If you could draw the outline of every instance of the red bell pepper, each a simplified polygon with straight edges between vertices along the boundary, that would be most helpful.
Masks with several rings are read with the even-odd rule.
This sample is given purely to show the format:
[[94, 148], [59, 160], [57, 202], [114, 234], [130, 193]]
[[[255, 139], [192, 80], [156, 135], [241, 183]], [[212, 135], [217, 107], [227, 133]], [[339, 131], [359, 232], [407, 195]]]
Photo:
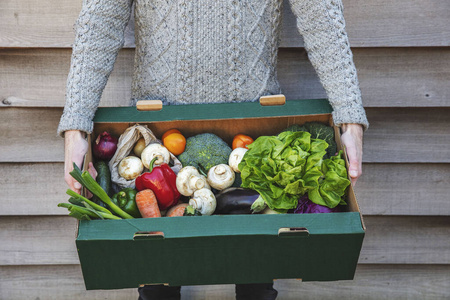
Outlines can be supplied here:
[[146, 189], [151, 189], [155, 194], [160, 209], [164, 210], [176, 204], [180, 198], [180, 194], [177, 189], [176, 184], [176, 175], [172, 169], [165, 163], [155, 167], [152, 166], [157, 158], [155, 157], [151, 162], [149, 166], [149, 172], [146, 172], [137, 177], [135, 181], [136, 189], [139, 191]]

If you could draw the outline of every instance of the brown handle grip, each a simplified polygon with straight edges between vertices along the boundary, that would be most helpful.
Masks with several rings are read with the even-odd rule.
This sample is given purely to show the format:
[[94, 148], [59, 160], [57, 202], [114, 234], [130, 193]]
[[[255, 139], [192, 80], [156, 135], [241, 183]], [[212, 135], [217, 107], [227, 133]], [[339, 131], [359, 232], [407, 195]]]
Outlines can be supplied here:
[[269, 106], [284, 105], [286, 101], [286, 97], [282, 94], [278, 94], [280, 95], [272, 95], [264, 96], [260, 97], [259, 101], [262, 106]]
[[163, 106], [163, 105], [161, 100], [140, 100], [136, 102], [136, 107], [138, 111], [157, 111], [162, 110]]

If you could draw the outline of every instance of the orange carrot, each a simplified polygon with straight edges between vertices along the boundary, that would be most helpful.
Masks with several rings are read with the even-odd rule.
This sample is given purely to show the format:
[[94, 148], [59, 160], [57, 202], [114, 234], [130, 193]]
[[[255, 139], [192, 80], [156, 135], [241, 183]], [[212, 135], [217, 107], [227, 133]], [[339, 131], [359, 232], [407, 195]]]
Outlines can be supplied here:
[[188, 205], [188, 203], [183, 203], [176, 205], [169, 209], [166, 216], [169, 217], [183, 216], [185, 209]]
[[135, 198], [137, 206], [143, 218], [161, 217], [161, 213], [158, 206], [157, 199], [154, 193], [151, 189], [146, 189], [137, 193]]

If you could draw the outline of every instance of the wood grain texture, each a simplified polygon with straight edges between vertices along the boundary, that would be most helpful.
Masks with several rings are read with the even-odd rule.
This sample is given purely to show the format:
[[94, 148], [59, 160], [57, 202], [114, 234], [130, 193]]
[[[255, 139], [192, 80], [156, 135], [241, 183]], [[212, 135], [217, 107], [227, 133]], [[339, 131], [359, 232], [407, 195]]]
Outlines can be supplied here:
[[[71, 49], [0, 49], [0, 85], [2, 88], [0, 91], [0, 106], [9, 107], [17, 106], [50, 107], [55, 107], [64, 106], [65, 102], [66, 83], [70, 65]], [[133, 65], [134, 50], [128, 49], [120, 52], [117, 58], [114, 70], [108, 81], [102, 96], [100, 106], [124, 106], [128, 105], [131, 98], [131, 80]]]
[[[354, 53], [354, 60], [357, 67], [364, 105], [368, 107], [423, 107], [450, 106], [450, 48], [355, 48]], [[0, 107], [30, 106], [35, 107], [62, 107], [65, 102], [65, 88], [70, 62], [70, 49], [0, 49]], [[303, 47], [294, 49], [280, 49], [278, 63], [278, 77], [283, 92], [288, 99], [306, 99], [325, 98], [326, 94], [319, 81]], [[121, 51], [117, 59], [114, 70], [103, 93], [100, 106], [127, 106], [131, 97], [131, 78], [133, 70], [134, 49], [126, 49]]]
[[388, 162], [397, 163], [404, 162], [419, 163], [423, 162], [434, 163], [450, 163], [450, 125], [450, 108], [373, 108], [367, 109], [367, 114], [370, 124], [370, 129], [366, 132], [363, 149], [363, 161], [368, 162]]
[[[370, 264], [450, 264], [450, 219], [446, 217], [419, 217], [363, 216], [367, 229], [359, 262]], [[0, 217], [0, 240], [5, 241], [0, 244], [0, 265], [46, 265], [79, 264], [75, 243], [76, 220], [67, 216], [43, 216], [27, 217]]]
[[0, 141], [0, 160], [3, 162], [23, 162], [64, 161], [64, 141], [61, 137], [57, 136], [56, 130], [62, 113], [62, 109], [30, 109], [2, 108], [0, 111], [0, 131], [2, 134]]
[[[275, 280], [274, 287], [279, 291], [278, 298], [285, 300], [333, 300], [337, 299], [362, 300], [397, 299], [420, 300], [426, 299], [435, 300], [448, 299], [450, 288], [448, 284], [450, 280], [450, 266], [440, 265], [358, 265], [354, 280], [348, 281], [324, 282], [301, 282], [297, 280]], [[58, 300], [62, 299], [83, 300], [105, 299], [114, 300], [134, 300], [138, 298], [137, 289], [109, 290], [102, 290], [86, 291], [83, 282], [81, 268], [76, 265], [63, 265], [59, 266], [6, 266], [0, 267], [0, 298], [11, 300], [35, 299]], [[234, 300], [234, 285], [212, 285], [210, 286], [188, 286], [182, 287], [182, 300], [205, 300], [209, 299], [220, 300]]]
[[[406, 0], [391, 1], [385, 0], [364, 1], [350, 0], [344, 0], [344, 11], [350, 43], [355, 47], [412, 46], [450, 46], [450, 31], [447, 25], [450, 18], [450, 8], [447, 0], [410, 1]], [[64, 0], [56, 2], [52, 0], [45, 0], [41, 1], [33, 0], [19, 1], [7, 0], [1, 2], [0, 11], [0, 47], [71, 47], [74, 37], [73, 26], [81, 8], [81, 1], [75, 1]], [[281, 41], [282, 47], [297, 47], [302, 45], [302, 40], [297, 31], [295, 20], [287, 0], [284, 0], [284, 14]], [[133, 24], [126, 31], [126, 47], [134, 47]]]
[[[363, 158], [364, 162], [388, 163], [450, 163], [450, 108], [367, 108], [367, 113], [370, 124], [370, 128], [365, 135], [364, 154]], [[62, 112], [62, 108], [5, 108], [0, 110], [0, 131], [4, 137], [0, 141], [0, 162], [63, 162], [63, 139], [56, 136], [56, 130]], [[26, 147], [27, 151], [23, 151]]]
[[25, 216], [42, 215], [67, 215], [67, 209], [57, 207], [57, 203], [66, 202], [70, 197], [65, 193], [68, 187], [64, 180], [64, 163], [0, 163], [0, 173], [9, 175], [0, 177], [0, 185], [2, 188], [2, 193], [0, 193], [0, 215], [21, 215]]
[[342, 299], [376, 300], [383, 299], [447, 299], [450, 294], [450, 288], [448, 284], [450, 277], [450, 270], [448, 266], [390, 265], [358, 265], [354, 281], [320, 282], [308, 282], [300, 283], [294, 280], [287, 280], [275, 281], [275, 286], [278, 290], [280, 299], [294, 300], [301, 299], [327, 300]]
[[[343, 0], [346, 27], [350, 43], [354, 47], [402, 47], [425, 46], [448, 46], [450, 42], [450, 31], [448, 27], [450, 16], [450, 5], [448, 1], [444, 0], [409, 1], [405, 0], [394, 1], [384, 0], [365, 1], [349, 0]], [[294, 17], [286, 0], [285, 0], [283, 28], [281, 39], [283, 47], [295, 47], [302, 46], [300, 36], [297, 32]], [[433, 28], [434, 24], [440, 24], [440, 28]]]
[[450, 203], [449, 199], [450, 191], [450, 164], [386, 164], [382, 163], [378, 164], [365, 163], [363, 166], [363, 174], [358, 181], [356, 185], [355, 190], [361, 211], [365, 215], [437, 215], [446, 216], [450, 215]]
[[[450, 88], [448, 83], [450, 79], [450, 48], [355, 48], [353, 51], [355, 64], [357, 68], [364, 107], [417, 107], [450, 106]], [[290, 99], [303, 99], [326, 98], [326, 94], [319, 81], [314, 70], [309, 61], [305, 49], [280, 49], [278, 65], [278, 76], [283, 93]]]
[[[372, 164], [368, 163], [363, 165], [363, 176], [357, 181], [356, 192], [361, 211], [365, 215], [392, 215], [443, 216], [450, 215], [450, 203], [448, 199], [450, 192], [450, 164]], [[0, 173], [9, 175], [0, 177], [0, 185], [2, 189], [0, 196], [0, 215], [5, 216], [62, 215], [67, 215], [67, 209], [56, 207], [58, 203], [67, 201], [68, 197], [65, 193], [67, 187], [63, 178], [63, 163], [0, 163]], [[30, 206], [30, 191], [35, 202]], [[34, 205], [36, 201], [40, 205]], [[426, 205], [423, 204], [426, 198]]]

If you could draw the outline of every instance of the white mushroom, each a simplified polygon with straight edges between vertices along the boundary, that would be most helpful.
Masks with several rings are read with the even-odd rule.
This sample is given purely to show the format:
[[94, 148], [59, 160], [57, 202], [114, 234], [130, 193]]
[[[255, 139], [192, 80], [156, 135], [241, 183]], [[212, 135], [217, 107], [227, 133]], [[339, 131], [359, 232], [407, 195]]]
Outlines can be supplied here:
[[162, 145], [158, 143], [153, 143], [149, 145], [142, 151], [141, 155], [141, 159], [144, 166], [148, 169], [151, 161], [153, 160], [153, 158], [157, 157], [157, 159], [154, 163], [154, 166], [160, 165], [164, 163], [169, 163], [170, 159], [170, 154], [168, 150]]
[[121, 160], [118, 166], [118, 173], [119, 175], [127, 180], [132, 180], [139, 176], [142, 172], [144, 168], [142, 163], [140, 159], [138, 157], [132, 156], [127, 156]]
[[176, 186], [181, 195], [188, 196], [193, 196], [194, 192], [203, 188], [210, 189], [205, 176], [201, 175], [195, 167], [191, 166], [184, 167], [178, 172], [176, 180]]
[[232, 169], [234, 172], [239, 173], [240, 173], [238, 166], [248, 149], [244, 148], [235, 148], [231, 153], [229, 157], [228, 164]]
[[219, 164], [209, 169], [207, 179], [208, 184], [212, 187], [218, 190], [222, 190], [231, 186], [234, 182], [235, 178], [235, 174], [231, 167], [225, 164]]
[[189, 201], [189, 206], [190, 204], [193, 208], [198, 210], [203, 215], [212, 215], [214, 212], [216, 208], [216, 201], [215, 197], [213, 193], [210, 189], [204, 188], [199, 190], [195, 191], [193, 196]]

